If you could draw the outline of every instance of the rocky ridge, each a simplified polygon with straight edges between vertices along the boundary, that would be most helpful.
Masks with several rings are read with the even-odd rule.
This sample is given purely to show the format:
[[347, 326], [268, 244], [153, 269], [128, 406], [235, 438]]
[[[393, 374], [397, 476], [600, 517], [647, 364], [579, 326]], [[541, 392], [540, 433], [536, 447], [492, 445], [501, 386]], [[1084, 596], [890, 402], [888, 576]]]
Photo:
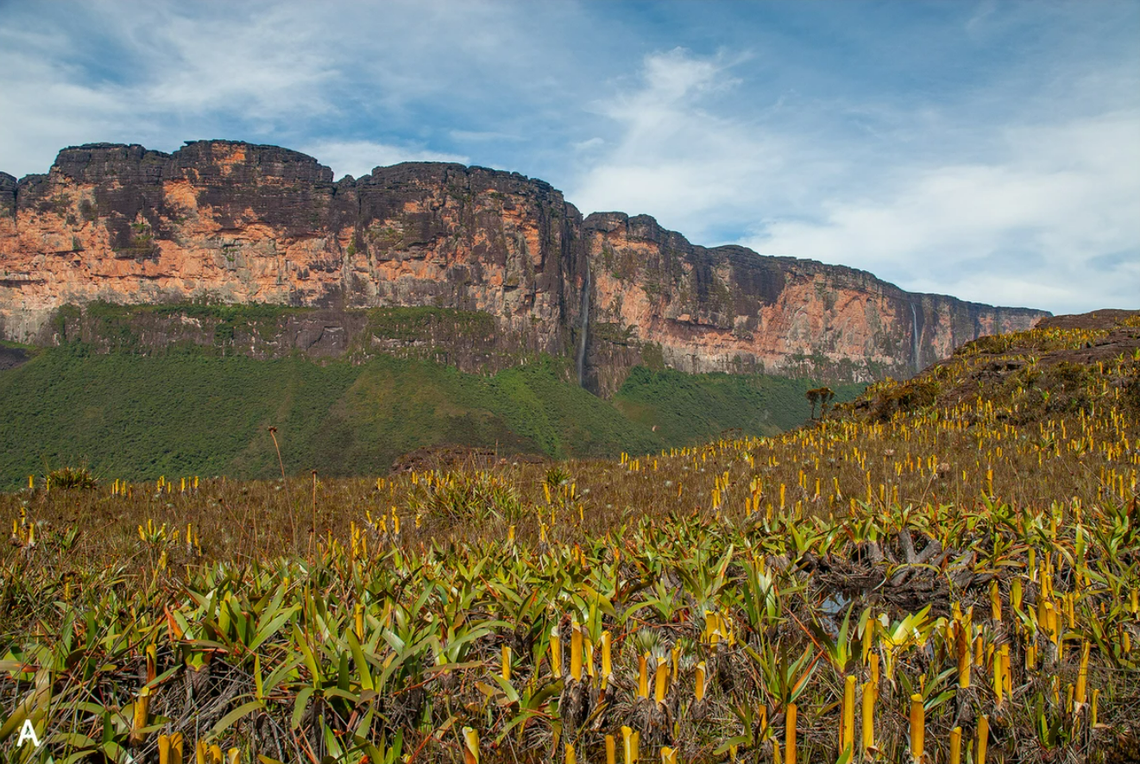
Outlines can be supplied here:
[[[225, 141], [196, 141], [168, 155], [135, 145], [94, 144], [62, 150], [48, 173], [16, 179], [0, 172], [0, 339], [49, 344], [61, 341], [59, 311], [64, 305], [197, 303], [278, 305], [316, 308], [295, 335], [326, 337], [324, 347], [391, 349], [391, 336], [369, 343], [361, 310], [399, 305], [490, 315], [492, 349], [468, 365], [503, 366], [533, 352], [583, 358], [583, 383], [604, 395], [615, 390], [633, 365], [667, 366], [687, 371], [766, 372], [858, 380], [908, 375], [981, 335], [1030, 328], [1045, 312], [1019, 308], [996, 308], [938, 295], [908, 293], [865, 272], [787, 257], [763, 256], [742, 247], [698, 247], [649, 217], [601, 212], [585, 217], [551, 185], [513, 173], [441, 163], [406, 163], [335, 181], [331, 170], [304, 154], [276, 147]], [[333, 341], [339, 330], [362, 341]], [[299, 344], [283, 339], [274, 346], [296, 350]], [[186, 324], [186, 315], [161, 319]]]

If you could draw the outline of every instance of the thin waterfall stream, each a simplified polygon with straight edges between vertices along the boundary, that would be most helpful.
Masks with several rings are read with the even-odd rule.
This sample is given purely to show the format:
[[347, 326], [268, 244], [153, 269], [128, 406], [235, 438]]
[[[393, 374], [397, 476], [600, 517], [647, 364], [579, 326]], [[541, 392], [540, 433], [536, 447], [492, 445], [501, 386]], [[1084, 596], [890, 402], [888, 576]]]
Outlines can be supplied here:
[[586, 266], [583, 292], [579, 344], [577, 358], [577, 372], [580, 386], [585, 387], [585, 378], [584, 374], [586, 354], [590, 299], [590, 274], [588, 260]]
[[910, 306], [912, 314], [913, 357], [915, 372], [917, 373], [921, 371], [920, 359], [919, 355], [920, 351], [920, 339], [917, 321], [916, 309], [912, 302]]

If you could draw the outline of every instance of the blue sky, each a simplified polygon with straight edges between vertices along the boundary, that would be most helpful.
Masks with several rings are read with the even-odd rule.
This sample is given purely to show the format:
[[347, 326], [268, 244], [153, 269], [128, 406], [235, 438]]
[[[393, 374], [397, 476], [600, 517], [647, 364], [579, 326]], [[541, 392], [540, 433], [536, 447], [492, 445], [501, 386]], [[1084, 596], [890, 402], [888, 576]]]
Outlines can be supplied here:
[[313, 155], [341, 176], [404, 160], [446, 160], [516, 171], [551, 182], [584, 212], [612, 210], [650, 214], [699, 245], [741, 243], [765, 254], [786, 254], [863, 268], [908, 290], [946, 293], [974, 301], [1073, 312], [1105, 307], [1140, 307], [1140, 2], [839, 1], [789, 2], [472, 2], [157, 2], [0, 2], [0, 169], [18, 176], [47, 170], [60, 147], [95, 141], [132, 142], [169, 152], [192, 139], [225, 138], [287, 146]]

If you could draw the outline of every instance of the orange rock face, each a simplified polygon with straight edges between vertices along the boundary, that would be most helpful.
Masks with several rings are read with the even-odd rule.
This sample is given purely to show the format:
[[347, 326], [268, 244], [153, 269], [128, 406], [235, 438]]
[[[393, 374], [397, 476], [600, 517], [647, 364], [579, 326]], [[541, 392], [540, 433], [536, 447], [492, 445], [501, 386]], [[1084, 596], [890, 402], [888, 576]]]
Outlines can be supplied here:
[[904, 374], [950, 353], [955, 346], [982, 334], [1028, 327], [1045, 313], [1023, 309], [993, 308], [935, 295], [911, 295], [864, 272], [790, 258], [770, 258], [738, 247], [700, 248], [646, 218], [610, 213], [583, 217], [550, 185], [515, 174], [447, 164], [416, 163], [376, 169], [368, 176], [334, 182], [331, 171], [306, 155], [274, 147], [215, 141], [191, 143], [170, 155], [133, 146], [99, 144], [63, 150], [48, 174], [15, 179], [0, 173], [0, 338], [52, 342], [51, 317], [64, 304], [186, 302], [269, 303], [339, 309], [390, 306], [433, 306], [485, 312], [518, 349], [573, 357], [581, 339], [583, 286], [590, 284], [585, 381], [598, 392], [613, 392], [634, 363], [660, 363], [687, 371], [764, 371], [859, 379]]

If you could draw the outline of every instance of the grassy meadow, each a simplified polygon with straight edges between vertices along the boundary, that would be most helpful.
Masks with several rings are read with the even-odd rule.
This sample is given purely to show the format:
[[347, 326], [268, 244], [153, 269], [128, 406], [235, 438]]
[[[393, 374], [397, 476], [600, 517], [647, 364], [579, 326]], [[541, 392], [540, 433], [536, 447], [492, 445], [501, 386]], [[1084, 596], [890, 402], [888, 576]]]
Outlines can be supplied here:
[[[292, 439], [282, 455], [288, 477], [238, 481], [170, 470], [158, 480], [119, 479], [107, 468], [93, 486], [83, 471], [41, 474], [0, 498], [0, 521], [12, 536], [0, 556], [0, 753], [10, 761], [303, 762], [975, 762], [1125, 762], [1140, 756], [1140, 313], [1051, 323], [1032, 331], [976, 341], [911, 381], [880, 383], [807, 426], [769, 437], [740, 434], [688, 445], [631, 448], [614, 458], [516, 459], [343, 478], [299, 470]], [[668, 375], [642, 378], [614, 404], [658, 438], [685, 432], [684, 411], [749, 394], [724, 377], [697, 389]], [[647, 427], [650, 401], [682, 401]], [[15, 745], [29, 719], [44, 745]], [[509, 383], [540, 390], [524, 369]]]

